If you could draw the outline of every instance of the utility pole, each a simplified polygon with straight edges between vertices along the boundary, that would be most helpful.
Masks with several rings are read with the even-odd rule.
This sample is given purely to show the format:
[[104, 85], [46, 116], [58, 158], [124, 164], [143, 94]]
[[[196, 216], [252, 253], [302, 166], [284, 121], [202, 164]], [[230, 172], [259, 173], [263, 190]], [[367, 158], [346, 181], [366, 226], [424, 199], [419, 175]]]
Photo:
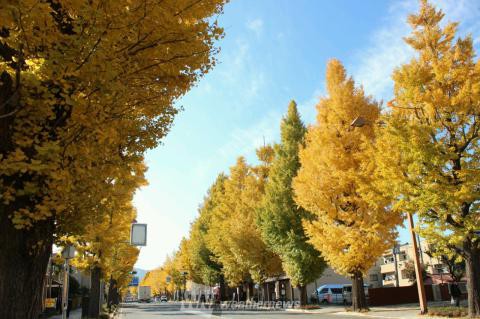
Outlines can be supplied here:
[[[414, 230], [413, 218], [411, 213], [407, 213], [407, 215], [412, 242], [414, 250], [414, 259], [415, 271], [417, 280], [417, 284], [420, 306], [421, 310], [421, 314], [425, 314], [428, 312], [425, 291], [422, 273], [420, 266], [419, 254], [417, 242]], [[383, 122], [372, 123], [360, 116], [356, 117], [349, 126], [356, 127], [362, 127], [368, 125], [376, 124], [382, 126], [386, 124]]]
[[417, 233], [416, 235], [417, 239], [417, 243], [420, 255], [420, 260], [422, 265], [424, 265], [423, 253], [422, 244], [420, 239], [420, 235]]
[[[413, 218], [411, 213], [407, 213], [408, 222], [408, 226], [412, 240], [413, 248], [413, 252], [415, 267], [415, 274], [417, 278], [418, 298], [420, 302], [420, 312], [422, 315], [428, 313], [427, 304], [427, 299], [425, 296], [425, 287], [423, 284], [422, 270], [420, 268], [420, 260], [418, 250], [417, 239], [415, 235], [413, 222]], [[352, 122], [349, 126], [356, 127], [362, 127], [368, 125], [376, 124], [381, 126], [386, 123], [380, 122], [376, 123], [372, 123], [360, 116], [357, 116]]]
[[408, 213], [407, 215], [409, 227], [410, 232], [412, 241], [414, 253], [414, 262], [416, 277], [419, 299], [421, 314], [426, 314], [428, 311], [426, 298], [424, 284], [420, 262], [419, 253], [416, 236], [414, 230], [414, 224], [412, 214]]
[[394, 264], [395, 268], [395, 287], [399, 287], [399, 280], [398, 265], [397, 254], [399, 254], [399, 248], [396, 244], [393, 249]]

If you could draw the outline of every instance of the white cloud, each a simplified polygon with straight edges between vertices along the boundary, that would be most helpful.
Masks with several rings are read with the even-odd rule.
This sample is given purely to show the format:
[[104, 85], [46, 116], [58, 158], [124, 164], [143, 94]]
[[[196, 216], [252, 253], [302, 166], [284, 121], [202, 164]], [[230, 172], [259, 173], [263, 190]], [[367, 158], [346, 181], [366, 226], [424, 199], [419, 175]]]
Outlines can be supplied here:
[[[250, 105], [252, 100], [259, 97], [260, 93], [268, 83], [267, 76], [263, 70], [252, 57], [251, 47], [253, 47], [247, 39], [239, 38], [235, 41], [236, 49], [226, 54], [221, 58], [224, 62], [218, 67], [216, 71], [222, 78], [222, 83], [228, 91], [233, 89], [236, 92], [242, 92], [242, 94], [234, 94], [238, 98], [230, 105], [235, 112], [243, 110], [246, 105]], [[240, 100], [237, 96], [241, 96]]]
[[261, 89], [266, 83], [265, 78], [265, 74], [261, 71], [252, 74], [252, 78], [246, 90], [246, 97], [248, 98], [252, 98], [257, 97]]
[[236, 129], [230, 134], [229, 142], [219, 149], [219, 155], [233, 162], [234, 158], [237, 156], [251, 156], [255, 153], [255, 149], [263, 145], [264, 141], [268, 144], [278, 139], [279, 125], [282, 115], [278, 112], [272, 111], [252, 126], [242, 129]]
[[[255, 150], [259, 147], [264, 145], [264, 143], [269, 144], [274, 143], [279, 141], [280, 133], [280, 124], [287, 106], [282, 112], [278, 110], [269, 112], [255, 123], [247, 128], [236, 129], [230, 134], [229, 141], [218, 150], [219, 155], [223, 158], [227, 160], [233, 165], [235, 157], [241, 156], [245, 156], [252, 160], [255, 155]], [[315, 90], [311, 97], [305, 101], [296, 101], [298, 109], [303, 121], [306, 125], [314, 123], [316, 115], [316, 105], [323, 94], [323, 90]]]
[[378, 98], [389, 99], [391, 96], [392, 83], [391, 76], [392, 70], [399, 65], [408, 61], [413, 56], [413, 50], [403, 41], [403, 37], [409, 34], [410, 30], [406, 20], [408, 13], [416, 11], [416, 1], [411, 0], [395, 4], [390, 8], [389, 13], [385, 20], [386, 25], [378, 30], [372, 37], [371, 41], [366, 49], [359, 53], [359, 66], [353, 69], [353, 73], [356, 81], [364, 86], [366, 92], [373, 95]]
[[250, 46], [248, 42], [242, 39], [238, 39], [235, 41], [236, 49], [229, 53], [225, 53], [223, 57], [221, 57], [222, 63], [218, 67], [217, 71], [220, 76], [226, 81], [230, 83], [236, 82], [238, 78], [238, 74], [242, 72], [250, 59], [249, 52]]
[[[384, 19], [385, 25], [372, 35], [371, 41], [367, 45], [364, 50], [358, 53], [358, 58], [353, 62], [359, 66], [352, 68], [353, 74], [357, 82], [363, 85], [367, 93], [385, 101], [392, 97], [393, 82], [391, 78], [392, 71], [400, 65], [409, 61], [414, 55], [414, 51], [403, 41], [403, 37], [409, 35], [411, 31], [410, 27], [407, 23], [407, 18], [410, 13], [418, 11], [418, 0], [408, 0], [395, 3], [389, 8], [388, 14]], [[473, 35], [478, 37], [478, 31], [480, 28], [480, 7], [477, 0], [438, 0], [433, 2], [438, 8], [442, 9], [446, 16], [443, 22], [452, 21], [460, 21], [459, 34], [462, 36], [468, 33], [477, 33]], [[475, 38], [478, 44], [479, 38]]]
[[246, 60], [248, 56], [249, 46], [248, 42], [242, 40], [238, 40], [237, 43], [238, 48], [235, 53], [234, 60], [233, 58], [233, 63], [235, 67], [240, 68], [245, 64], [245, 60]]
[[256, 19], [252, 20], [250, 20], [246, 23], [246, 27], [250, 30], [254, 32], [258, 38], [261, 34], [263, 29], [263, 20], [259, 18]]
[[325, 93], [323, 89], [318, 89], [313, 92], [313, 93], [310, 98], [305, 101], [299, 102], [297, 101], [299, 113], [301, 114], [302, 120], [306, 125], [312, 124], [315, 123], [316, 119], [316, 113], [317, 115], [316, 106], [320, 99]]
[[444, 0], [442, 1], [436, 0], [438, 7], [442, 9], [446, 14], [446, 20], [451, 22], [455, 21], [460, 22], [459, 29], [461, 36], [464, 36], [470, 33], [473, 37], [474, 45], [478, 47], [480, 44], [480, 3], [475, 0]]

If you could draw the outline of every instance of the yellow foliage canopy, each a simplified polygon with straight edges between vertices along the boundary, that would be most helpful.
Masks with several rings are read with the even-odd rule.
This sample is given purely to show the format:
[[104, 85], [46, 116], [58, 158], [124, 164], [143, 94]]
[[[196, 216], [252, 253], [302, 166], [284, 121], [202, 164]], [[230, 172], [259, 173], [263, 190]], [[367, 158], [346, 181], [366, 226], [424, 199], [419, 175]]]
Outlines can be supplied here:
[[306, 139], [306, 146], [300, 150], [301, 167], [293, 183], [297, 203], [314, 214], [314, 220], [304, 222], [305, 229], [312, 243], [332, 267], [342, 274], [365, 273], [385, 250], [393, 246], [396, 235], [395, 228], [401, 221], [401, 217], [386, 210], [387, 202], [379, 202], [372, 199], [366, 187], [371, 181], [370, 173], [372, 169], [368, 152], [368, 146], [374, 138], [373, 127], [352, 128], [351, 124], [354, 119], [360, 116], [368, 123], [373, 123], [378, 119], [380, 112], [378, 103], [365, 96], [362, 89], [356, 88], [352, 79], [347, 77], [345, 70], [339, 61], [331, 60], [327, 68], [327, 97], [322, 98], [317, 106], [317, 124], [308, 128]]
[[65, 0], [59, 1], [7, 0], [0, 3], [0, 177], [0, 205], [4, 205], [16, 228], [32, 228], [38, 221], [54, 218], [59, 228], [57, 234], [79, 231], [78, 227], [84, 220], [82, 215], [93, 213], [91, 208], [78, 210], [78, 206], [95, 206], [100, 200], [95, 196], [107, 182], [120, 178], [125, 173], [134, 174], [141, 163], [144, 150], [157, 146], [159, 139], [165, 136], [177, 111], [172, 103], [182, 95], [216, 63], [212, 55], [217, 52], [214, 43], [224, 33], [210, 17], [222, 11], [224, 0], [206, 0], [194, 3], [190, 0], [151, 1], [147, 0], [121, 1], [91, 1]]
[[[252, 279], [256, 282], [262, 282], [267, 276], [280, 273], [281, 269], [281, 263], [278, 256], [269, 251], [261, 238], [261, 234], [256, 224], [256, 212], [263, 196], [266, 170], [266, 164], [253, 168], [247, 165], [244, 158], [240, 157], [230, 171], [230, 176], [224, 181], [224, 194], [220, 197], [219, 202], [213, 211], [211, 218], [211, 223], [207, 235], [207, 245], [215, 255], [218, 262], [222, 265], [225, 278], [232, 286]], [[259, 152], [268, 160], [270, 152], [264, 150]]]

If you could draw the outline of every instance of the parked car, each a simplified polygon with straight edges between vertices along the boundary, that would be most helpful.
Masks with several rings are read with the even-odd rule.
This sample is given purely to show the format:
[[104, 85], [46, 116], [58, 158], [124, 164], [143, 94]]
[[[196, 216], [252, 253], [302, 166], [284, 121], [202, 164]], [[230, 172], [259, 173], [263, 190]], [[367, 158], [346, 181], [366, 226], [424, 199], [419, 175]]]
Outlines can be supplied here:
[[160, 298], [160, 302], [168, 302], [168, 299], [166, 295], [162, 295]]
[[130, 303], [135, 301], [136, 299], [132, 296], [127, 296], [126, 298], [125, 296], [124, 302], [126, 303]]
[[[344, 304], [351, 304], [352, 302], [352, 285], [350, 284], [346, 284], [348, 285], [344, 285], [342, 289], [343, 301]], [[368, 284], [364, 284], [364, 287], [365, 295], [368, 302], [369, 293], [368, 290], [369, 289], [369, 285]]]
[[326, 284], [328, 285], [323, 285], [317, 288], [317, 294], [319, 303], [342, 303], [343, 301], [343, 285], [341, 284]]

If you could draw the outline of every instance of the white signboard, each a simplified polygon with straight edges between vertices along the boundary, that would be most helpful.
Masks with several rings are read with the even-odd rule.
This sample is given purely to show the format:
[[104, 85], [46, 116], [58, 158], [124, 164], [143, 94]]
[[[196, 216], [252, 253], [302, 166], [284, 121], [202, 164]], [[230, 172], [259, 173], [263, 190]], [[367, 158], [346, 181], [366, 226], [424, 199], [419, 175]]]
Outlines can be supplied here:
[[147, 238], [147, 224], [141, 224], [135, 223], [131, 225], [131, 233], [130, 244], [134, 246], [146, 246]]
[[64, 248], [62, 252], [62, 257], [66, 259], [71, 259], [75, 257], [75, 247], [71, 245], [69, 245]]

